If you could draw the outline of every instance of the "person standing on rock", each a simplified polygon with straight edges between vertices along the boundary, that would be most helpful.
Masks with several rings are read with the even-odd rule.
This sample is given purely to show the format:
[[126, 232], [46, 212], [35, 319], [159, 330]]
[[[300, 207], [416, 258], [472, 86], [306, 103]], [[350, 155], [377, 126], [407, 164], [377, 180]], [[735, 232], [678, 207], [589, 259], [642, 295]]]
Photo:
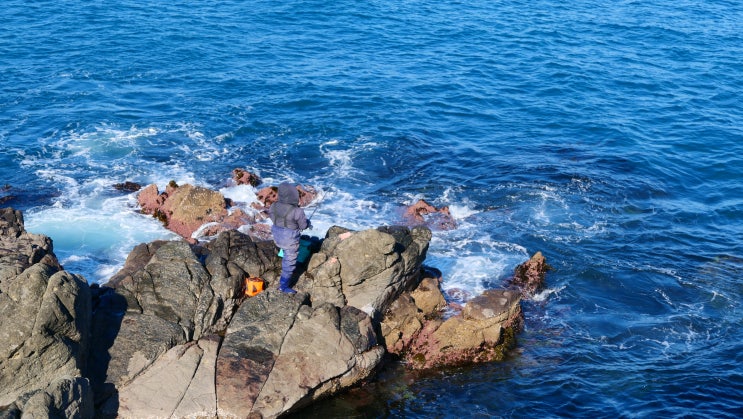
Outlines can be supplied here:
[[269, 209], [269, 215], [273, 223], [272, 232], [275, 243], [283, 252], [282, 269], [278, 288], [285, 293], [297, 293], [291, 286], [292, 277], [296, 268], [301, 231], [311, 227], [311, 223], [307, 218], [303, 209], [299, 207], [299, 193], [295, 185], [285, 182], [278, 185], [278, 202], [273, 203]]

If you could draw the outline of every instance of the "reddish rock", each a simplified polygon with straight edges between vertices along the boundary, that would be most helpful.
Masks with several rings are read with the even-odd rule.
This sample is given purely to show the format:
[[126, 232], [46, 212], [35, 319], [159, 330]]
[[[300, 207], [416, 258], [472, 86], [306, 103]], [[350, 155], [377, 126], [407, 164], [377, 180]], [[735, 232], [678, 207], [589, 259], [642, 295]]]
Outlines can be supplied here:
[[[278, 189], [275, 185], [270, 187], [265, 187], [257, 192], [257, 198], [263, 205], [266, 208], [270, 207], [273, 203], [278, 201]], [[297, 185], [297, 189], [299, 193], [299, 206], [304, 207], [310, 204], [317, 196], [317, 192], [314, 187], [309, 186]]]
[[[137, 199], [143, 213], [152, 215], [162, 221], [168, 229], [177, 233], [193, 243], [192, 234], [202, 228], [200, 236], [211, 237], [223, 231], [237, 229], [246, 225], [250, 226], [248, 235], [259, 240], [271, 240], [270, 227], [257, 223], [267, 218], [265, 209], [278, 199], [276, 187], [266, 187], [257, 192], [257, 197], [261, 204], [252, 205], [260, 211], [255, 215], [249, 215], [239, 208], [234, 210], [228, 215], [227, 207], [232, 204], [221, 193], [206, 188], [194, 186], [188, 184], [180, 186], [172, 180], [166, 187], [165, 191], [161, 193], [153, 183], [140, 191]], [[306, 206], [318, 195], [313, 187], [298, 185], [297, 189], [300, 196], [300, 206]], [[254, 175], [236, 168], [233, 173], [245, 173], [239, 178], [244, 180]], [[213, 225], [203, 226], [211, 222]]]
[[215, 236], [221, 232], [229, 230], [235, 230], [245, 225], [249, 225], [255, 223], [255, 217], [246, 213], [242, 209], [238, 208], [232, 211], [232, 212], [217, 223], [207, 226], [200, 232], [200, 236], [210, 237]]
[[227, 214], [225, 199], [221, 193], [205, 188], [186, 184], [175, 189], [162, 206], [161, 210], [168, 219], [167, 228], [186, 238], [190, 238], [193, 232], [207, 222], [220, 222]]
[[530, 298], [540, 291], [544, 289], [546, 281], [546, 273], [551, 267], [547, 264], [545, 259], [541, 252], [536, 252], [530, 259], [530, 260], [519, 265], [515, 268], [514, 277], [510, 280], [511, 285], [515, 286], [521, 289], [524, 298]]
[[468, 303], [462, 314], [443, 320], [438, 319], [427, 322], [424, 327], [416, 336], [405, 355], [408, 365], [415, 369], [427, 369], [435, 367], [504, 360], [507, 351], [515, 346], [515, 336], [523, 323], [523, 315], [521, 310], [519, 293], [507, 290], [488, 290]]
[[251, 224], [248, 232], [247, 233], [249, 236], [259, 241], [272, 240], [271, 226], [267, 224], [257, 223], [255, 224]]
[[166, 192], [158, 194], [157, 186], [153, 184], [143, 189], [138, 196], [138, 202], [144, 213], [150, 214], [164, 222], [168, 229], [177, 233], [186, 239], [190, 239], [192, 234], [205, 223], [214, 222], [220, 222], [227, 214], [226, 203], [224, 197], [221, 193], [201, 187], [189, 185], [179, 186], [172, 181], [166, 188]]
[[158, 190], [157, 186], [154, 183], [141, 190], [137, 197], [138, 203], [143, 213], [157, 216], [156, 212], [160, 210], [168, 195], [161, 195]]
[[299, 193], [299, 204], [302, 208], [308, 205], [316, 198], [317, 194], [316, 189], [310, 186], [297, 185], [297, 189]]
[[256, 197], [263, 205], [266, 208], [270, 207], [272, 204], [278, 200], [278, 189], [276, 186], [274, 186], [263, 188], [257, 192]]
[[[388, 353], [400, 356], [408, 367], [415, 369], [423, 369], [502, 360], [507, 352], [515, 346], [515, 336], [524, 323], [521, 307], [521, 292], [511, 289], [491, 289], [476, 297], [469, 299], [464, 307], [453, 302], [447, 306], [439, 288], [439, 280], [426, 277], [413, 292], [404, 293], [390, 306], [381, 322], [381, 330]], [[454, 289], [455, 294], [461, 296], [466, 293]]]
[[450, 230], [456, 228], [456, 223], [450, 212], [448, 207], [437, 208], [424, 200], [420, 200], [406, 208], [403, 217], [409, 224], [414, 225], [423, 224], [435, 229], [444, 230]]
[[232, 178], [237, 185], [249, 185], [255, 187], [261, 184], [262, 180], [259, 176], [246, 170], [239, 168], [235, 168], [232, 172]]

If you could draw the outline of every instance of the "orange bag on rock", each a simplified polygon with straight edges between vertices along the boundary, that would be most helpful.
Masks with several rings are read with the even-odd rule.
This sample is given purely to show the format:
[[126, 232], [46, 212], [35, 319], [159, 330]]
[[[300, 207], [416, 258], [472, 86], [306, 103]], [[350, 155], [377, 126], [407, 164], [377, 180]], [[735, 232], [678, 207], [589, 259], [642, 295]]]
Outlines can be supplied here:
[[244, 286], [245, 292], [245, 296], [250, 297], [254, 296], [258, 294], [264, 290], [264, 280], [260, 278], [256, 277], [246, 277]]

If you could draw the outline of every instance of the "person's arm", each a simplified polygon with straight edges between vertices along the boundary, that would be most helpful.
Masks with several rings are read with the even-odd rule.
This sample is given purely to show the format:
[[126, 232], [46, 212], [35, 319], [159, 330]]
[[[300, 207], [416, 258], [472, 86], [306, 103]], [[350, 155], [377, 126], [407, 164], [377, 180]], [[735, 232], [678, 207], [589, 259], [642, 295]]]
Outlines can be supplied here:
[[303, 209], [301, 207], [297, 207], [297, 208], [294, 213], [295, 215], [295, 221], [296, 221], [300, 231], [303, 230], [307, 229], [310, 225], [310, 223], [308, 219], [307, 219]]

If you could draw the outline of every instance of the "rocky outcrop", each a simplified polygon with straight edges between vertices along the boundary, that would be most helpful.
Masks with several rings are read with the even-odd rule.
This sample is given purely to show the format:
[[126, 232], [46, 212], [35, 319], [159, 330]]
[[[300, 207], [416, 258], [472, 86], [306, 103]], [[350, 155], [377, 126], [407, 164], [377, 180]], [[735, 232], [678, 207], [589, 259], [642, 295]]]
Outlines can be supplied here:
[[420, 269], [425, 258], [432, 232], [427, 227], [416, 227], [411, 230], [406, 227], [386, 227], [355, 232], [335, 227], [329, 230], [320, 250], [310, 259], [306, 274], [302, 277], [297, 285], [297, 289], [305, 291], [312, 295], [313, 305], [317, 302], [327, 302], [339, 306], [349, 305], [357, 308], [372, 316], [385, 311], [388, 306], [400, 293], [413, 287], [420, 277]]
[[515, 345], [515, 335], [523, 325], [523, 316], [520, 303], [522, 294], [515, 290], [497, 289], [487, 290], [481, 295], [469, 300], [463, 310], [455, 314], [443, 315], [444, 299], [438, 286], [438, 278], [427, 278], [422, 280], [418, 288], [411, 292], [405, 293], [397, 299], [386, 313], [381, 323], [381, 331], [388, 351], [404, 359], [411, 368], [422, 369], [471, 363], [497, 361], [503, 359], [506, 352]]
[[546, 272], [552, 268], [547, 263], [541, 252], [537, 252], [527, 261], [519, 265], [515, 269], [514, 276], [509, 280], [510, 286], [518, 288], [525, 299], [531, 299], [536, 294], [544, 289], [546, 281]]
[[236, 185], [249, 185], [255, 187], [259, 186], [262, 182], [261, 178], [258, 175], [241, 168], [235, 168], [232, 172], [232, 178]]
[[[236, 230], [223, 231], [214, 240], [199, 246], [182, 241], [160, 241], [139, 245], [131, 252], [123, 268], [104, 286], [88, 287], [83, 278], [64, 272], [53, 255], [51, 239], [25, 232], [20, 212], [5, 210], [0, 216], [0, 341], [9, 343], [0, 355], [0, 417], [25, 415], [95, 417], [279, 417], [362, 382], [379, 368], [386, 352], [401, 356], [413, 369], [502, 359], [521, 323], [520, 293], [517, 289], [491, 290], [469, 301], [460, 314], [453, 315], [440, 289], [440, 273], [423, 266], [432, 232], [426, 227], [385, 227], [357, 232], [334, 226], [323, 240], [311, 240], [312, 253], [299, 279], [296, 296], [276, 291], [280, 262], [273, 241], [259, 241]], [[269, 289], [251, 298], [244, 297], [243, 286], [246, 277], [263, 277]]]
[[25, 232], [22, 214], [10, 208], [0, 209], [0, 343], [0, 414], [11, 416], [64, 416], [93, 417], [92, 391], [88, 379], [84, 377], [88, 353], [91, 318], [91, 304], [90, 291], [85, 279], [62, 270], [52, 250], [52, 242], [48, 237]]
[[450, 230], [455, 229], [457, 225], [455, 220], [451, 214], [448, 207], [437, 208], [422, 199], [404, 209], [403, 219], [409, 226], [420, 225], [425, 225], [432, 229], [441, 230]]
[[[183, 242], [160, 242], [137, 246], [122, 269], [100, 293], [94, 324], [95, 344], [91, 363], [97, 366], [92, 374], [101, 415], [160, 415], [184, 409], [179, 402], [190, 388], [200, 384], [182, 378], [206, 373], [197, 371], [213, 364], [215, 385], [198, 405], [207, 413], [214, 405], [222, 417], [244, 417], [252, 412], [271, 417], [297, 409], [317, 399], [337, 392], [366, 378], [380, 365], [385, 350], [377, 341], [372, 318], [358, 308], [369, 307], [382, 311], [389, 299], [416, 281], [431, 233], [424, 228], [412, 232], [406, 228], [353, 232], [334, 227], [333, 232], [345, 232], [346, 242], [337, 237], [329, 238], [320, 259], [335, 259], [347, 267], [339, 278], [340, 303], [336, 305], [315, 297], [305, 293], [293, 296], [275, 291], [275, 284], [280, 268], [274, 242], [257, 242], [239, 231], [226, 231], [204, 247], [193, 247]], [[271, 289], [243, 302], [241, 287], [245, 277], [262, 277]], [[146, 389], [160, 387], [161, 403], [154, 404]], [[224, 338], [217, 354], [209, 350], [209, 341]], [[159, 380], [172, 380], [180, 376], [178, 385], [163, 385]], [[358, 307], [345, 304], [346, 300], [357, 302]], [[382, 297], [376, 298], [373, 292], [380, 292]]]
[[[192, 244], [197, 243], [199, 239], [210, 240], [223, 231], [240, 229], [256, 239], [271, 240], [270, 225], [259, 223], [267, 217], [266, 211], [277, 198], [276, 187], [265, 187], [256, 193], [257, 201], [250, 206], [257, 212], [250, 215], [240, 208], [231, 207], [231, 203], [220, 192], [197, 186], [187, 184], [179, 186], [172, 180], [164, 192], [160, 192], [157, 185], [152, 184], [142, 189], [136, 197], [142, 212], [158, 219], [170, 230], [178, 234]], [[259, 177], [242, 169], [235, 169], [233, 173], [234, 181], [238, 184], [246, 184], [256, 186], [261, 182]], [[299, 206], [307, 206], [316, 198], [317, 193], [313, 187], [297, 185], [300, 197]]]
[[272, 290], [246, 301], [240, 308], [228, 330], [217, 361], [217, 378], [218, 412], [221, 417], [246, 417], [255, 413], [269, 418], [294, 410], [356, 383], [370, 375], [381, 361], [385, 349], [377, 344], [371, 320], [368, 316], [350, 307], [340, 308], [327, 303], [310, 308], [303, 300]]
[[[274, 203], [278, 201], [278, 188], [274, 185], [269, 187], [265, 187], [259, 190], [256, 195], [263, 207], [258, 209], [266, 209]], [[297, 185], [296, 187], [299, 193], [299, 206], [304, 207], [310, 204], [317, 196], [317, 192], [314, 187], [303, 185]]]
[[201, 187], [187, 184], [179, 186], [172, 181], [165, 192], [159, 193], [157, 186], [153, 184], [143, 189], [138, 196], [138, 202], [144, 213], [153, 215], [164, 223], [168, 229], [187, 239], [191, 238], [192, 234], [204, 224], [212, 222], [218, 222], [228, 214], [226, 202], [224, 196], [216, 191]]

